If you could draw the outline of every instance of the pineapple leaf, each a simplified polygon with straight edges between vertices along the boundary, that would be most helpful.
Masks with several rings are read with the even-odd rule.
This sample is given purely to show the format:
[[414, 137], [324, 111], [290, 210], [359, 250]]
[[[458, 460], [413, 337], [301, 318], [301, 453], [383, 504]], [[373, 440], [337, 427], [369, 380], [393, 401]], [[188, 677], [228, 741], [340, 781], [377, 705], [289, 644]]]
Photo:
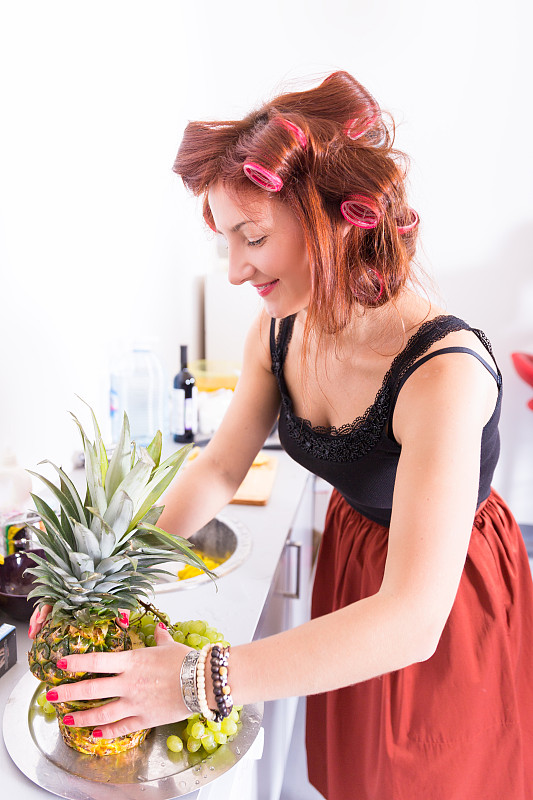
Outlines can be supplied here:
[[75, 576], [79, 579], [81, 579], [84, 572], [89, 573], [94, 571], [94, 561], [85, 553], [73, 552], [68, 554]]
[[123, 422], [118, 442], [114, 450], [109, 466], [106, 478], [105, 490], [108, 503], [130, 470], [131, 452], [130, 431], [128, 418], [125, 412]]
[[89, 441], [81, 424], [74, 414], [70, 414], [79, 428], [83, 443], [85, 456], [85, 467], [87, 484], [91, 499], [92, 504], [96, 506], [103, 516], [107, 507], [105, 492], [103, 485], [99, 458], [95, 446]]
[[129, 495], [123, 490], [117, 490], [113, 496], [105, 513], [103, 520], [113, 529], [117, 542], [128, 529], [133, 516], [134, 507], [133, 502]]
[[76, 512], [74, 516], [84, 524], [86, 524], [85, 513], [80, 497], [72, 481], [64, 471], [64, 470], [56, 466], [53, 462], [46, 460], [39, 463], [49, 463], [56, 471], [60, 477], [60, 488], [64, 495], [69, 497]]
[[95, 439], [95, 445], [97, 445], [102, 483], [105, 487], [106, 474], [108, 469], [108, 461], [106, 449], [103, 441], [98, 423], [92, 407], [78, 395], [76, 395], [90, 410], [92, 417]]
[[[154, 466], [154, 462], [145, 448], [141, 448], [140, 458], [137, 462], [125, 477], [120, 484], [117, 491], [123, 491], [133, 500], [134, 508], [138, 508], [144, 494], [145, 487], [148, 483], [150, 475]], [[130, 528], [135, 526], [130, 523]]]
[[145, 523], [156, 525], [164, 509], [164, 506], [153, 506], [139, 521], [138, 525], [141, 525]]
[[79, 553], [83, 553], [89, 556], [93, 562], [99, 562], [101, 559], [101, 542], [99, 542], [96, 536], [90, 529], [73, 519], [70, 519], [73, 525], [73, 529], [76, 542], [76, 549]]
[[112, 554], [116, 544], [116, 537], [112, 528], [108, 525], [100, 514], [97, 509], [92, 508], [88, 509], [93, 513], [94, 517], [98, 519], [101, 525], [100, 542], [100, 560], [108, 557]]
[[28, 470], [26, 471], [40, 479], [50, 490], [59, 502], [62, 509], [64, 510], [68, 517], [76, 517], [76, 508], [70, 497], [63, 492], [48, 479], [38, 473]]
[[152, 441], [148, 446], [147, 450], [149, 454], [153, 460], [156, 468], [158, 468], [160, 463], [162, 448], [162, 432], [158, 430]]
[[137, 526], [140, 521], [151, 508], [170, 484], [176, 475], [192, 445], [186, 445], [165, 462], [166, 466], [163, 465], [152, 473], [152, 478], [146, 487], [147, 492], [140, 507], [131, 522], [130, 529]]
[[178, 554], [167, 554], [171, 556], [178, 556], [186, 563], [193, 565], [199, 568], [209, 576], [213, 580], [215, 580], [215, 575], [195, 553], [191, 550], [191, 545], [187, 540], [177, 536], [172, 535], [153, 525], [147, 524], [142, 526], [142, 530], [148, 530], [155, 538], [159, 542], [178, 550]]
[[52, 547], [56, 548], [59, 555], [66, 555], [67, 551], [64, 542], [65, 541], [67, 546], [74, 547], [74, 538], [70, 537], [71, 531], [69, 526], [65, 531], [60, 532], [60, 523], [58, 517], [49, 505], [37, 495], [31, 494], [33, 500], [38, 513], [44, 524], [46, 530], [50, 537], [49, 543]]

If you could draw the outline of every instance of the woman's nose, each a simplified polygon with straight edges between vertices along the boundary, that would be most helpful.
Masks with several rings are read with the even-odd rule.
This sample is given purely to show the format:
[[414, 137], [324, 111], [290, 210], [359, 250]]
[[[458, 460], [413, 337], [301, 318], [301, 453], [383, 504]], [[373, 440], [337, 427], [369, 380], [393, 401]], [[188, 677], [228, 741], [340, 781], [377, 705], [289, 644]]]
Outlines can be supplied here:
[[229, 282], [234, 285], [240, 285], [251, 279], [255, 270], [248, 260], [235, 253], [229, 251], [228, 256], [229, 261], [228, 276]]

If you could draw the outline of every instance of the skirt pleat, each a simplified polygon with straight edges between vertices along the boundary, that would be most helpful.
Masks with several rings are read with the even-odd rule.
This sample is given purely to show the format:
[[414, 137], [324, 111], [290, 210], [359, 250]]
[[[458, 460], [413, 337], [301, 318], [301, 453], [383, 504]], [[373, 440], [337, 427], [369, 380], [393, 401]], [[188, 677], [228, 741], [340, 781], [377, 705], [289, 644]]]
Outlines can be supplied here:
[[[306, 739], [310, 782], [329, 800], [533, 800], [533, 585], [528, 557], [519, 527], [504, 502], [493, 490], [476, 514], [466, 562], [455, 601], [434, 655], [428, 660], [362, 683], [308, 698]], [[335, 490], [331, 499], [319, 555], [313, 593], [312, 617], [322, 616], [377, 592], [381, 586], [387, 553], [388, 529], [361, 516]]]

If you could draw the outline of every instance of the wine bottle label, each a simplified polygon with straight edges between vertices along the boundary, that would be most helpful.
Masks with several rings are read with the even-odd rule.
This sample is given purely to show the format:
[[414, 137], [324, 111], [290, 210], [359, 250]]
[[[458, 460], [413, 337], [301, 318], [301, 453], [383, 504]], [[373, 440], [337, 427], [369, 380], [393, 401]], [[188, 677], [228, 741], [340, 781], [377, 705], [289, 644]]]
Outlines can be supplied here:
[[185, 422], [185, 430], [189, 430], [196, 435], [198, 427], [198, 399], [197, 394], [198, 392], [197, 387], [192, 387], [192, 396], [189, 398], [185, 398], [184, 418]]
[[183, 435], [185, 432], [185, 389], [173, 389], [172, 396], [171, 421], [171, 433], [174, 435]]

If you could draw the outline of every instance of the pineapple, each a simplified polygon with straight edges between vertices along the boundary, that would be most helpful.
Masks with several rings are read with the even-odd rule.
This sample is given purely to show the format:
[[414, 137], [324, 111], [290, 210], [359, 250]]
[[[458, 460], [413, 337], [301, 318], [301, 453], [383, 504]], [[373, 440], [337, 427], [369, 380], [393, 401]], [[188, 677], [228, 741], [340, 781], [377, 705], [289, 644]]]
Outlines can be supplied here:
[[[109, 461], [95, 416], [91, 409], [96, 441], [90, 441], [79, 421], [72, 415], [80, 430], [85, 454], [86, 496], [83, 503], [73, 483], [62, 469], [48, 461], [59, 475], [59, 486], [37, 473], [33, 473], [50, 489], [60, 506], [58, 515], [40, 496], [31, 495], [45, 528], [31, 527], [47, 557], [28, 552], [37, 565], [27, 570], [35, 576], [35, 587], [27, 597], [39, 598], [39, 606], [50, 603], [52, 610], [34, 642], [28, 657], [31, 673], [50, 686], [91, 677], [91, 673], [69, 673], [56, 668], [57, 660], [70, 654], [100, 651], [122, 651], [132, 648], [130, 634], [115, 622], [123, 610], [134, 610], [153, 594], [153, 586], [158, 574], [166, 572], [161, 565], [173, 560], [193, 565], [213, 576], [185, 539], [171, 535], [155, 526], [164, 507], [154, 505], [175, 476], [192, 446], [187, 445], [161, 463], [162, 435], [158, 432], [149, 446], [136, 453], [135, 443], [131, 442], [128, 418], [125, 414], [118, 444]], [[56, 704], [56, 711], [65, 743], [81, 752], [99, 755], [121, 752], [139, 744], [148, 735], [146, 730], [108, 740], [92, 740], [90, 729], [63, 726], [61, 720], [66, 713], [100, 704], [101, 701], [80, 701], [69, 704]]]

